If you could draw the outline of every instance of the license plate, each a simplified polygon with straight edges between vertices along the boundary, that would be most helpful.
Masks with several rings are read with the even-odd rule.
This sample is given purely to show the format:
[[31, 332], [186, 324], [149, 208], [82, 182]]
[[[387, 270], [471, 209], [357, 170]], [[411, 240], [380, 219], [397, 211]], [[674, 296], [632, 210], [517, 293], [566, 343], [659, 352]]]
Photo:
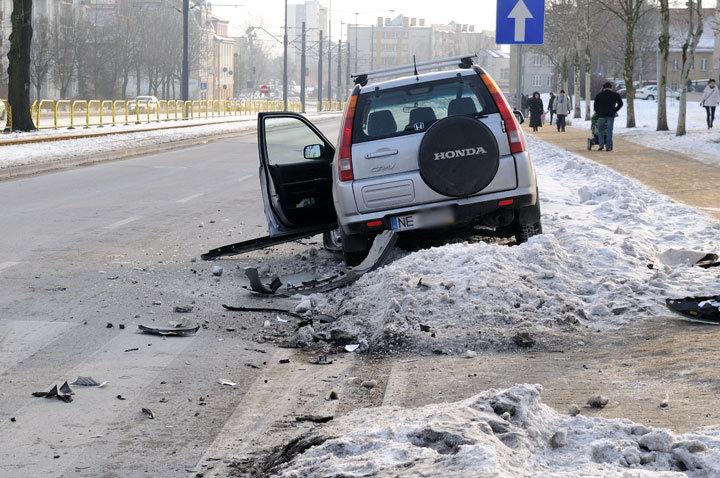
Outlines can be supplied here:
[[438, 209], [414, 214], [392, 217], [391, 220], [391, 228], [396, 231], [403, 231], [426, 228], [431, 228], [450, 225], [454, 224], [455, 220], [453, 211], [449, 209]]

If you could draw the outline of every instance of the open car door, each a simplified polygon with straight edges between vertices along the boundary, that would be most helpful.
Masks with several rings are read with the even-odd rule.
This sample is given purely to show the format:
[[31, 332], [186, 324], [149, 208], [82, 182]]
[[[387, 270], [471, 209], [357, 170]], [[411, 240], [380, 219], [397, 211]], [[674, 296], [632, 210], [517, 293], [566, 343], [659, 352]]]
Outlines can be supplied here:
[[271, 237], [324, 232], [338, 227], [332, 196], [332, 164], [335, 148], [313, 124], [300, 114], [285, 112], [258, 113], [258, 141], [260, 165], [260, 180], [264, 206]]

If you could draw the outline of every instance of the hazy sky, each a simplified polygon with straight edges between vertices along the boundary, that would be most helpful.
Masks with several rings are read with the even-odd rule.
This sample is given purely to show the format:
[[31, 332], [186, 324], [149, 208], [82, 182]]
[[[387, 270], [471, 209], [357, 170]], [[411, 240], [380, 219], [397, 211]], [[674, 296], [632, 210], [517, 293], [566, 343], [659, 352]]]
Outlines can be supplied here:
[[[459, 23], [473, 24], [478, 29], [494, 30], [495, 24], [496, 0], [446, 0], [440, 1], [426, 0], [413, 2], [405, 0], [364, 0], [360, 2], [356, 0], [321, 0], [321, 4], [328, 6], [331, 2], [333, 40], [336, 40], [342, 22], [354, 24], [356, 20], [354, 12], [358, 12], [358, 24], [374, 24], [378, 16], [393, 17], [401, 13], [407, 16], [426, 19], [426, 24], [435, 23], [448, 23], [453, 20]], [[235, 26], [237, 35], [248, 25], [260, 22], [266, 29], [279, 32], [284, 22], [284, 0], [208, 0], [213, 4], [213, 13], [231, 21]], [[222, 5], [235, 5], [240, 3], [244, 6], [222, 7]], [[305, 2], [288, 0], [288, 4]]]

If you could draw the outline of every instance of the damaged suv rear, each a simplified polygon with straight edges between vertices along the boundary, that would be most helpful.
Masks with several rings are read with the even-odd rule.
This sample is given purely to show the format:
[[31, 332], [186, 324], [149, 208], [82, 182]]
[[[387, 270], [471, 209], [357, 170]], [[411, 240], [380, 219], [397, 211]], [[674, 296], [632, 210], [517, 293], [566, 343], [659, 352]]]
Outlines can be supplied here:
[[[512, 228], [518, 244], [542, 232], [535, 170], [517, 119], [494, 80], [468, 57], [448, 59], [460, 64], [458, 69], [409, 76], [368, 85], [373, 73], [357, 75], [355, 87], [347, 103], [336, 148], [302, 115], [291, 113], [264, 113], [259, 115], [258, 140], [261, 164], [260, 175], [266, 214], [271, 236], [327, 231], [336, 228], [347, 265], [356, 265], [366, 256], [374, 237], [385, 230], [403, 231], [440, 228], [458, 224], [474, 223], [493, 228]], [[381, 76], [397, 69], [376, 72]]]

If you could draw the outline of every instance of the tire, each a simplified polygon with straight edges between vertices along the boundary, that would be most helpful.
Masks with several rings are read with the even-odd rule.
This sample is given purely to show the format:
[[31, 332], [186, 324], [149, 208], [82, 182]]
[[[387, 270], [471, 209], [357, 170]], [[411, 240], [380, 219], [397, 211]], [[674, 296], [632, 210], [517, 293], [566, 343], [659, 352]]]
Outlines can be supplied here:
[[515, 227], [515, 236], [517, 244], [521, 244], [526, 242], [532, 237], [537, 235], [542, 234], [542, 226], [540, 221], [529, 224], [520, 224]]
[[592, 149], [593, 141], [592, 139], [588, 139], [587, 142], [587, 150], [590, 151]]
[[653, 101], [655, 99], [653, 95], [648, 95], [646, 98], [646, 100]]
[[323, 245], [324, 249], [333, 252], [340, 252], [342, 247], [341, 242], [341, 235], [338, 228], [335, 230], [323, 233]]
[[340, 229], [342, 251], [346, 266], [351, 267], [357, 266], [359, 264], [366, 258], [370, 250], [371, 245], [371, 241], [367, 236], [360, 234], [356, 234], [350, 235], [346, 234]]

